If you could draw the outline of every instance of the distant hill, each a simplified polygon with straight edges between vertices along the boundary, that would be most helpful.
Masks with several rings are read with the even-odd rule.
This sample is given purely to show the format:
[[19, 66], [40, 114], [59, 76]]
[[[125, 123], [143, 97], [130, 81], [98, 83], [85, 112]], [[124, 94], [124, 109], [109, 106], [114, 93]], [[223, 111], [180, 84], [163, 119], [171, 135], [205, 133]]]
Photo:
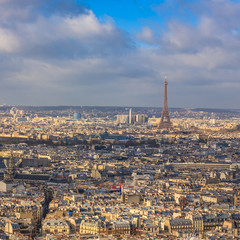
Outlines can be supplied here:
[[190, 110], [198, 112], [200, 111], [207, 112], [212, 113], [210, 112], [219, 113], [228, 113], [226, 112], [232, 113], [236, 113], [240, 112], [240, 110], [238, 109], [222, 109], [206, 108], [194, 108]]
[[[96, 110], [104, 112], [127, 112], [130, 107], [122, 106], [15, 106], [19, 109], [26, 111], [87, 111]], [[169, 111], [172, 112], [177, 111], [184, 112], [188, 110], [194, 111], [195, 112], [199, 112], [201, 111], [211, 113], [240, 113], [240, 109], [225, 109], [205, 108], [169, 108]], [[151, 110], [160, 111], [163, 109], [159, 107], [131, 107], [132, 109], [135, 112], [142, 112]], [[1, 106], [0, 107], [0, 111], [3, 111], [10, 110], [13, 106], [7, 106], [3, 105]]]

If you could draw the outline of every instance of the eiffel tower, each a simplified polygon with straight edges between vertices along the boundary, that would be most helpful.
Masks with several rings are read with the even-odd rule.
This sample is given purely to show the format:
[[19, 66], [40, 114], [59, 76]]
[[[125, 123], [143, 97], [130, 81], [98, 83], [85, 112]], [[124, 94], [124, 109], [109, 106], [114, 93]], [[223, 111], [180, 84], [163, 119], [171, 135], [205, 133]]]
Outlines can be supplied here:
[[167, 97], [167, 82], [165, 77], [164, 88], [164, 101], [162, 113], [160, 122], [158, 128], [161, 129], [165, 128], [167, 129], [171, 129], [173, 128], [172, 124], [170, 120], [168, 108]]

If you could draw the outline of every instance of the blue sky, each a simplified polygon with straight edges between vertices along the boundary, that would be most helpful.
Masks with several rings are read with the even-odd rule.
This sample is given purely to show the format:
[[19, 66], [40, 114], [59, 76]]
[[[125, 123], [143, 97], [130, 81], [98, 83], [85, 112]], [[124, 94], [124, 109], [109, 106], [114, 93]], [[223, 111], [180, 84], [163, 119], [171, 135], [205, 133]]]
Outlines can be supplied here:
[[[189, 9], [182, 7], [180, 3], [168, 1], [160, 0], [156, 1], [136, 0], [107, 0], [103, 1], [95, 0], [87, 0], [78, 2], [82, 2], [87, 7], [91, 9], [95, 13], [99, 20], [111, 17], [115, 24], [122, 29], [130, 33], [137, 34], [137, 32], [141, 31], [141, 28], [145, 26], [149, 26], [153, 29], [158, 32], [165, 30], [167, 30], [167, 24], [169, 20], [173, 19], [177, 20], [193, 25], [197, 24], [197, 16]], [[194, 0], [190, 1], [194, 3]]]
[[157, 6], [161, 1], [154, 1], [150, 4], [145, 1], [132, 0], [128, 1], [128, 0], [113, 1], [109, 0], [104, 2], [104, 4], [97, 0], [87, 1], [89, 7], [90, 7], [99, 19], [103, 18], [106, 16], [112, 17], [117, 26], [124, 29], [128, 31], [137, 31], [142, 26], [146, 23], [152, 21], [157, 21], [162, 22], [162, 19], [158, 15], [154, 9], [154, 6]]
[[239, 108], [240, 94], [240, 71], [239, 67], [240, 57], [240, 1], [234, 0], [158, 0], [59, 0], [0, 0], [0, 104], [47, 105], [98, 105], [131, 106], [162, 106], [163, 98], [163, 86], [164, 76], [168, 76], [169, 107]]

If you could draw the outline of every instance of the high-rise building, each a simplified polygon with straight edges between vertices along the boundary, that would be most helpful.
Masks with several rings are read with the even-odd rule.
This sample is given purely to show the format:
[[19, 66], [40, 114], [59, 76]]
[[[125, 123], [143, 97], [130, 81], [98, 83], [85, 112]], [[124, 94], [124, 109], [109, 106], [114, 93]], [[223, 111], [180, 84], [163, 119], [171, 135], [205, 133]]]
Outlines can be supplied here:
[[132, 124], [132, 108], [129, 108], [129, 124]]
[[117, 117], [117, 122], [116, 120], [117, 124], [125, 124], [129, 122], [129, 115], [125, 114], [118, 114]]
[[215, 125], [216, 124], [216, 120], [215, 115], [214, 113], [211, 114], [210, 123], [211, 125]]
[[135, 121], [135, 117], [136, 116], [132, 115], [132, 110], [130, 107], [129, 112], [128, 114], [118, 114], [117, 117], [116, 123], [119, 124], [133, 124]]
[[142, 124], [147, 122], [147, 115], [145, 114], [137, 114], [135, 117], [136, 124], [137, 123], [141, 123]]
[[73, 117], [74, 120], [80, 120], [81, 118], [81, 114], [77, 112], [74, 112]]

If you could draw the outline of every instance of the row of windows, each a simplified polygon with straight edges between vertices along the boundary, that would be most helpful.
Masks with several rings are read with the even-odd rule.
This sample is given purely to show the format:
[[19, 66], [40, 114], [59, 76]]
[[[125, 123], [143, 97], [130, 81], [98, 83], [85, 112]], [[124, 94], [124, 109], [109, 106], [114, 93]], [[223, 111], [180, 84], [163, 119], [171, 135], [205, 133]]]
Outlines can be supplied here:
[[61, 233], [70, 232], [66, 230], [60, 230], [62, 231], [55, 229], [49, 229], [51, 230], [48, 229], [43, 232], [48, 233]]
[[192, 226], [172, 226], [172, 229], [189, 229], [190, 228], [191, 230]]

